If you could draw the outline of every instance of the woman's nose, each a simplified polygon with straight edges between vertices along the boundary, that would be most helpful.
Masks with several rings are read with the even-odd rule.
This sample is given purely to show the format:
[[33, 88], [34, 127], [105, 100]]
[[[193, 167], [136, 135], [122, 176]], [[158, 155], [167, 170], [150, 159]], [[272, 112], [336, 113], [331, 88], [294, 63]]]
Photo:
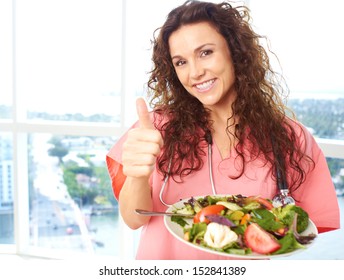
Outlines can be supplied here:
[[190, 63], [190, 77], [193, 79], [198, 79], [204, 75], [205, 71], [205, 70], [201, 63], [199, 63], [196, 61]]

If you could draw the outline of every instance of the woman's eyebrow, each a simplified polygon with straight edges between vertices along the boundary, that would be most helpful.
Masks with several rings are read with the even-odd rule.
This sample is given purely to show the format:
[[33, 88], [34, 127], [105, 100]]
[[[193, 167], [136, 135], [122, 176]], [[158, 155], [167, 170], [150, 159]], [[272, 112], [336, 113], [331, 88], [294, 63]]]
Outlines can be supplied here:
[[[195, 49], [194, 50], [194, 51], [192, 52], [197, 53], [202, 49], [205, 47], [211, 46], [215, 46], [217, 44], [211, 43], [206, 43], [201, 45]], [[176, 59], [180, 59], [184, 56], [180, 55], [177, 54], [177, 55], [172, 56], [171, 58], [172, 60]]]
[[214, 46], [217, 44], [213, 43], [207, 43], [203, 44], [195, 49], [194, 52], [195, 53], [199, 52], [200, 50], [206, 47], [210, 46]]

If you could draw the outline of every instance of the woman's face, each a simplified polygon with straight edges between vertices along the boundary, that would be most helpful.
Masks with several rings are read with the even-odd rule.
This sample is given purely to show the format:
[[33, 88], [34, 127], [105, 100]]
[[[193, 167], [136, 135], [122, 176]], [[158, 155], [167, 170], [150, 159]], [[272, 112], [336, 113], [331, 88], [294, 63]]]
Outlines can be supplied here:
[[227, 107], [232, 102], [236, 95], [234, 87], [235, 77], [234, 69], [229, 48], [225, 39], [212, 25], [206, 22], [202, 22], [183, 26], [171, 34], [169, 41], [170, 54], [178, 77], [183, 86], [189, 93], [195, 97], [207, 108], [212, 109], [221, 106]]

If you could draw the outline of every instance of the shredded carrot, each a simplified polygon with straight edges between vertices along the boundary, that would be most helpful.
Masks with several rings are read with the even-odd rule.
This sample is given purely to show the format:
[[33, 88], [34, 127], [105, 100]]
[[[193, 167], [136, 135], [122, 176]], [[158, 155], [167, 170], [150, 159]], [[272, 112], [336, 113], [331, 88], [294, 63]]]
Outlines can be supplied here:
[[246, 223], [250, 220], [251, 216], [250, 214], [246, 213], [242, 218], [240, 222], [241, 225], [248, 224]]

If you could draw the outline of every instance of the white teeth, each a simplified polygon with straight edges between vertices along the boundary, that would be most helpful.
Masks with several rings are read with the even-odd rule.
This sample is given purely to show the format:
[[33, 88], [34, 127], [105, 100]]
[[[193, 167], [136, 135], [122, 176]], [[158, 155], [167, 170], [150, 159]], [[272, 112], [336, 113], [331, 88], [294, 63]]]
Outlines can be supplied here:
[[205, 82], [201, 84], [197, 84], [196, 87], [198, 89], [203, 90], [209, 88], [214, 82], [214, 80], [210, 80], [210, 81]]

